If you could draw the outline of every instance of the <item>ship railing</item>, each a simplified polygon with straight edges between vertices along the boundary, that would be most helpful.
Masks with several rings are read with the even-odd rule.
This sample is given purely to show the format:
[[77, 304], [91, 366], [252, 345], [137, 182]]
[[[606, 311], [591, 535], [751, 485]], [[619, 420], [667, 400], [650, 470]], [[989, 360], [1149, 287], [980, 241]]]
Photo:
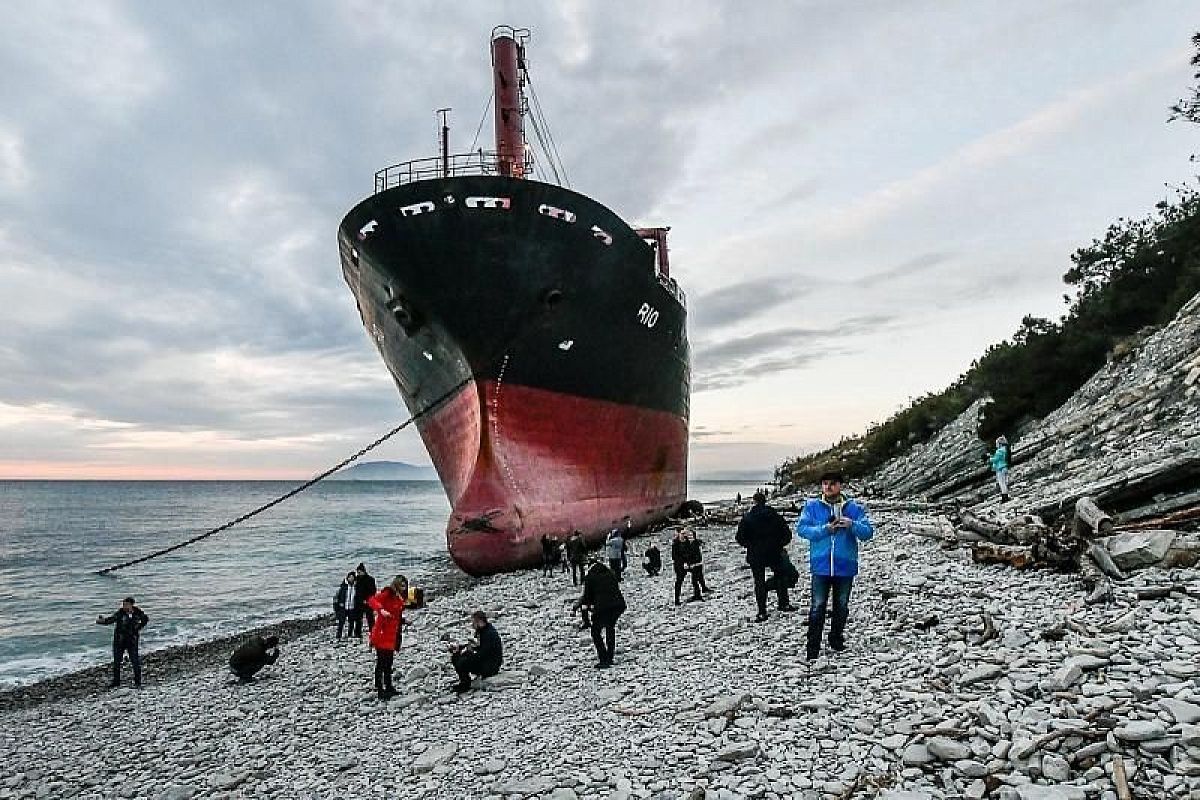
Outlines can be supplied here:
[[[481, 149], [477, 151], [450, 155], [445, 158], [438, 156], [412, 160], [389, 166], [375, 173], [375, 192], [379, 193], [388, 189], [418, 181], [446, 177], [469, 176], [479, 175], [490, 176], [501, 174], [500, 160], [496, 152], [486, 152]], [[532, 169], [531, 160], [526, 167]]]
[[674, 279], [663, 275], [660, 272], [657, 276], [660, 284], [680, 303], [681, 307], [686, 310], [687, 306], [686, 295]]

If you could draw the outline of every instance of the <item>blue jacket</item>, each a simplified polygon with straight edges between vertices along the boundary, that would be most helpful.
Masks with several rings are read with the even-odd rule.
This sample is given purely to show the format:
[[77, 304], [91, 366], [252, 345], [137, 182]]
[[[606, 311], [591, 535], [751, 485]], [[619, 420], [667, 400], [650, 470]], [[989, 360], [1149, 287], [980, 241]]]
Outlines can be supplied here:
[[[810, 568], [813, 575], [844, 577], [855, 576], [858, 572], [858, 542], [872, 539], [874, 530], [862, 505], [843, 496], [841, 501], [832, 505], [820, 497], [807, 500], [795, 527], [797, 535], [809, 543]], [[829, 525], [837, 512], [852, 521], [852, 527], [834, 531]]]
[[995, 450], [990, 459], [990, 464], [993, 471], [998, 472], [1009, 468], [1009, 451], [1007, 446], [1000, 446]]

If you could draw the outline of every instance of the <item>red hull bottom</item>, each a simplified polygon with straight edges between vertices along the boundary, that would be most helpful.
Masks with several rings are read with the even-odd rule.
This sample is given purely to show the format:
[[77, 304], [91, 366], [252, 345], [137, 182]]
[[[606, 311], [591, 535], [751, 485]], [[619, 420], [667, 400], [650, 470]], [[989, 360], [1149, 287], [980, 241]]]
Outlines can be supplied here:
[[673, 514], [686, 497], [687, 423], [675, 414], [489, 381], [470, 385], [418, 425], [453, 508], [446, 530], [450, 555], [463, 570], [472, 575], [494, 574], [540, 563], [542, 535], [560, 538], [579, 529], [590, 542], [600, 542], [613, 527], [640, 529]]

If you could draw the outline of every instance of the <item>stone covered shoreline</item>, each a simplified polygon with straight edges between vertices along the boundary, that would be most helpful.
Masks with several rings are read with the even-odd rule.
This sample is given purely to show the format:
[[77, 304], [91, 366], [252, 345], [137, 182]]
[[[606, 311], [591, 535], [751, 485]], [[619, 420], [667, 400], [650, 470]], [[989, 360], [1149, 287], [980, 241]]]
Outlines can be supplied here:
[[[618, 626], [616, 668], [596, 671], [590, 638], [568, 611], [576, 594], [566, 574], [543, 580], [536, 571], [485, 579], [434, 597], [428, 609], [415, 611], [396, 665], [401, 696], [382, 704], [373, 697], [371, 652], [360, 643], [336, 643], [327, 624], [285, 631], [281, 660], [253, 685], [236, 685], [224, 667], [225, 648], [148, 678], [147, 689], [103, 692], [73, 687], [104, 675], [71, 675], [0, 708], [0, 797], [140, 797], [659, 798], [904, 798], [1117, 799], [1114, 763], [1121, 763], [1135, 798], [1200, 798], [1200, 574], [1194, 568], [1140, 572], [1138, 582], [1176, 585], [1174, 593], [1147, 601], [1119, 591], [1112, 604], [1086, 606], [1077, 577], [972, 564], [968, 554], [906, 531], [923, 522], [915, 513], [877, 512], [877, 538], [865, 548], [852, 602], [848, 652], [810, 664], [803, 659], [803, 614], [775, 615], [764, 625], [754, 625], [751, 580], [729, 527], [703, 529], [711, 600], [674, 607], [670, 574], [649, 580], [635, 565], [624, 585], [630, 609]], [[462, 698], [449, 693], [445, 641], [465, 639], [471, 610], [488, 610], [505, 640], [506, 671]], [[984, 637], [984, 611], [994, 621], [996, 636]], [[804, 606], [808, 592], [803, 582], [792, 601]], [[802, 545], [793, 545], [793, 560], [803, 565]]]

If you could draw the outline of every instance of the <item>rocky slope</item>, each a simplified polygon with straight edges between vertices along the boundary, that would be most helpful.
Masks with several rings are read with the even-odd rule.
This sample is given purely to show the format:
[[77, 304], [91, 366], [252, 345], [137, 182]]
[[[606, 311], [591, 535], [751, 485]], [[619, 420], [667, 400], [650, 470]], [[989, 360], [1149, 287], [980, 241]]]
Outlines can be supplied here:
[[[1083, 606], [1075, 577], [973, 565], [965, 553], [905, 532], [921, 519], [880, 511], [877, 539], [863, 549], [863, 572], [855, 586], [848, 652], [811, 665], [804, 662], [802, 616], [774, 615], [766, 625], [754, 625], [749, 574], [728, 528], [706, 530], [708, 579], [716, 594], [707, 602], [673, 606], [669, 576], [631, 575], [624, 585], [630, 608], [619, 624], [616, 668], [598, 672], [587, 634], [577, 629], [567, 607], [575, 595], [566, 575], [543, 580], [532, 572], [483, 580], [416, 613], [397, 663], [402, 697], [380, 704], [370, 692], [371, 657], [363, 645], [334, 644], [328, 631], [286, 641], [280, 662], [255, 684], [238, 686], [218, 667], [147, 687], [9, 711], [0, 716], [0, 797], [196, 797], [609, 798], [891, 798], [1114, 799], [1113, 764], [1120, 755], [1136, 798], [1200, 798], [1200, 608], [1196, 591], [1140, 602], [1124, 592], [1113, 606]], [[446, 692], [445, 638], [462, 638], [474, 608], [490, 610], [506, 644], [506, 672], [461, 699]], [[1140, 583], [1200, 584], [1197, 570], [1140, 572]], [[981, 642], [984, 611], [995, 623], [996, 637]], [[1041, 638], [1047, 628], [1062, 634], [1056, 641]]]
[[[1184, 306], [1174, 320], [1127, 352], [1118, 353], [1064, 404], [1023, 434], [1013, 449], [1012, 509], [1047, 511], [1083, 495], [1093, 495], [1117, 510], [1130, 510], [1177, 493], [1195, 492], [1200, 486], [1200, 299], [1199, 295]], [[979, 411], [971, 408], [930, 443], [885, 466], [872, 480], [877, 489], [892, 496], [920, 495], [994, 507], [998, 498], [988, 469], [979, 461], [979, 443], [961, 435], [970, 429]]]

